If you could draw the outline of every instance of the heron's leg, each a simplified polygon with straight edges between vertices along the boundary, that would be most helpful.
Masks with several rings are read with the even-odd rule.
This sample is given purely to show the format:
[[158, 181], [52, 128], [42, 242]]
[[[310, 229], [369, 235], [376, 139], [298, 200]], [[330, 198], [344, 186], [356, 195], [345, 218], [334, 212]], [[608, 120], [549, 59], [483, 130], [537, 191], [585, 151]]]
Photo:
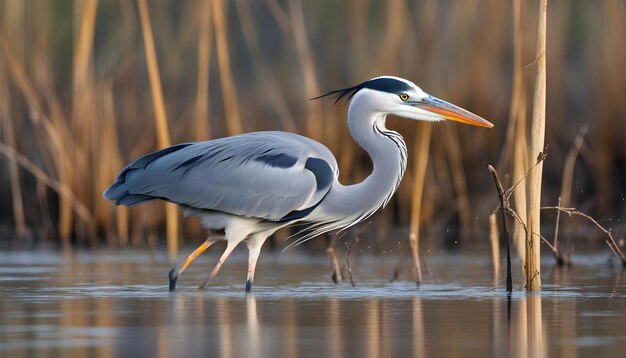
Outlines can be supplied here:
[[169, 290], [174, 291], [176, 287], [178, 277], [182, 274], [182, 273], [194, 260], [214, 243], [218, 240], [211, 237], [204, 242], [195, 250], [183, 261], [170, 270], [169, 275]]
[[204, 290], [212, 279], [216, 276], [220, 269], [222, 265], [235, 248], [242, 240], [236, 241], [229, 240], [231, 241], [227, 241], [227, 246], [224, 252], [214, 267], [211, 272], [204, 281], [199, 287], [199, 289]]
[[257, 234], [250, 238], [247, 242], [249, 251], [249, 255], [247, 277], [245, 289], [246, 292], [251, 292], [253, 280], [254, 279], [255, 269], [260, 252], [263, 245], [269, 235], [265, 234]]

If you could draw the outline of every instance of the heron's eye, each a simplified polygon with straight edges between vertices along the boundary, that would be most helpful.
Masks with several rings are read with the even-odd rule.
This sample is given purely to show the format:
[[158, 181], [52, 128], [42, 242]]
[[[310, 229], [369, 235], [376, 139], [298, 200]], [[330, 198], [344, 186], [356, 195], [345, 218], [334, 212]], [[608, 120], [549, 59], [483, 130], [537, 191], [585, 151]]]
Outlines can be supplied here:
[[407, 93], [402, 93], [400, 94], [399, 95], [400, 99], [403, 101], [407, 101], [409, 99], [409, 95], [405, 94]]

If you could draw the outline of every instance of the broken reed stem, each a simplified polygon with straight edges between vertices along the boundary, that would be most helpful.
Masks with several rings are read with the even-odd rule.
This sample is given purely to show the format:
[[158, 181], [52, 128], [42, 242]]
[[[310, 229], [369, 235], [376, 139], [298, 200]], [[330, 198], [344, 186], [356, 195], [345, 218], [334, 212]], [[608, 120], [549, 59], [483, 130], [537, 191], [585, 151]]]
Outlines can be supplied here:
[[488, 170], [492, 173], [498, 194], [500, 202], [501, 208], [501, 215], [503, 227], [504, 235], [506, 243], [507, 259], [507, 265], [506, 290], [510, 293], [512, 290], [511, 260], [510, 253], [509, 235], [508, 233], [506, 217], [506, 211], [509, 207], [508, 203], [505, 199], [505, 193], [499, 178], [495, 169], [493, 166], [489, 165]]
[[[153, 101], [157, 131], [158, 144], [161, 149], [171, 145], [166, 113], [162, 90], [155, 47], [148, 9], [146, 0], [137, 0], [139, 9], [142, 30], [144, 37], [144, 44], [151, 90]], [[165, 203], [166, 213], [167, 249], [169, 258], [174, 260], [178, 251], [178, 209], [175, 203]]]
[[499, 280], [499, 273], [501, 268], [501, 264], [499, 242], [499, 235], [496, 216], [495, 212], [492, 212], [489, 216], [490, 240], [492, 256], [493, 267], [494, 283], [495, 285]]
[[588, 130], [588, 126], [584, 125], [579, 131], [575, 139], [574, 144], [569, 151], [566, 157], [563, 171], [561, 193], [562, 202], [558, 205], [566, 207], [570, 206], [572, 185], [573, 185], [573, 178], [576, 160], [581, 148], [584, 143], [584, 138]]
[[347, 249], [346, 262], [346, 266], [348, 274], [349, 279], [352, 286], [353, 287], [355, 287], [355, 283], [353, 278], [351, 266], [350, 261], [350, 257], [352, 250], [353, 245], [357, 243], [360, 239], [360, 235], [356, 235], [349, 243], [346, 243]]
[[[534, 160], [540, 156], [544, 149], [545, 131], [546, 82], [546, 34], [547, 12], [547, 0], [539, 0], [537, 28], [535, 85], [533, 103], [533, 110], [530, 135], [529, 157]], [[539, 163], [536, 170], [532, 171], [528, 181], [529, 197], [527, 222], [528, 230], [526, 237], [526, 258], [525, 267], [526, 291], [541, 291], [540, 258], [540, 241], [531, 233], [540, 231], [540, 210], [543, 164]]]

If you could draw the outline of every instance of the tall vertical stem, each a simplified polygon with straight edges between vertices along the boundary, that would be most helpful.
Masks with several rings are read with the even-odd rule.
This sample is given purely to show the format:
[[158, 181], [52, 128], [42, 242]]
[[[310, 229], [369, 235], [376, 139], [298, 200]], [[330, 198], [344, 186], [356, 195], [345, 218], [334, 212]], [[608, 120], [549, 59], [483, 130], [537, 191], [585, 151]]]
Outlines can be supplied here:
[[226, 16], [222, 0], [211, 0], [211, 10], [215, 33], [218, 65], [223, 98], [227, 129], [229, 135], [233, 135], [241, 133], [242, 129], [239, 108], [237, 102], [238, 98], [235, 83], [230, 65], [230, 59], [227, 32], [227, 27], [225, 23]]
[[415, 171], [414, 176], [411, 215], [409, 243], [410, 244], [413, 260], [416, 283], [419, 285], [422, 279], [419, 254], [420, 219], [421, 213], [426, 169], [428, 161], [430, 140], [431, 137], [432, 125], [428, 123], [420, 123], [418, 127], [416, 134], [414, 169]]
[[[137, 0], [138, 2], [141, 25], [144, 37], [144, 43], [152, 96], [155, 114], [158, 144], [161, 149], [171, 145], [169, 132], [158, 66], [148, 8], [145, 0]], [[171, 259], [176, 256], [178, 249], [178, 213], [176, 204], [170, 203], [166, 203], [166, 214], [167, 242], [168, 254]]]
[[[531, 125], [529, 153], [529, 159], [534, 163], [543, 151], [545, 135], [546, 76], [546, 42], [547, 0], [539, 0], [537, 31], [536, 58], [536, 70], [532, 120]], [[527, 223], [528, 231], [526, 235], [526, 290], [531, 291], [541, 290], [540, 261], [540, 237], [534, 233], [540, 234], [540, 205], [543, 163], [539, 163], [529, 176], [529, 202]]]

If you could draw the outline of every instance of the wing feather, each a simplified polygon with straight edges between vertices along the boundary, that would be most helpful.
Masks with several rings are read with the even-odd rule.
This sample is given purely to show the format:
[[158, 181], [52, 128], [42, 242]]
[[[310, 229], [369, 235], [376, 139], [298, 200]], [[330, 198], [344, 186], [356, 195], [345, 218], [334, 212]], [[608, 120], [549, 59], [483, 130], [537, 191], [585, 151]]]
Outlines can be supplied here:
[[331, 152], [323, 145], [305, 137], [285, 132], [256, 132], [204, 142], [179, 144], [144, 156], [131, 163], [118, 174], [117, 181], [103, 194], [107, 200], [115, 200], [117, 204], [130, 205], [152, 199], [158, 198], [200, 209], [216, 210], [234, 214], [271, 220], [281, 220], [289, 215], [297, 217], [293, 212], [301, 212], [316, 205], [328, 192], [338, 174], [337, 164]]

